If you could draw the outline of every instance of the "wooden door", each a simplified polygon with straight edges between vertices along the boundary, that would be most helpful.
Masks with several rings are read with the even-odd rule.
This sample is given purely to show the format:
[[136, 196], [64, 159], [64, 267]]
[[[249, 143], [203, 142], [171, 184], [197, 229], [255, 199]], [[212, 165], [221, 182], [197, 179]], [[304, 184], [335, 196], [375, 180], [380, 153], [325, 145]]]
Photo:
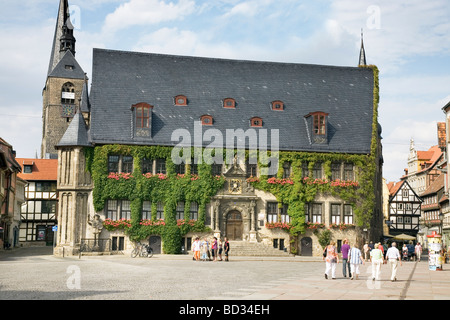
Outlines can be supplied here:
[[241, 213], [238, 211], [232, 211], [228, 213], [227, 218], [227, 226], [226, 233], [229, 240], [242, 240], [243, 230], [243, 226]]
[[301, 239], [301, 255], [304, 256], [312, 256], [312, 239], [309, 237], [305, 237]]

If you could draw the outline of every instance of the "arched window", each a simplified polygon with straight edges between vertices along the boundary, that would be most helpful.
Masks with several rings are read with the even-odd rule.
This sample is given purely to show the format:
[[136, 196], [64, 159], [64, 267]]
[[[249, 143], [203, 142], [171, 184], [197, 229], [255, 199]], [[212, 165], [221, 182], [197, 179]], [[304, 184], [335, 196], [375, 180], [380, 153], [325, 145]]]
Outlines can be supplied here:
[[187, 106], [187, 97], [183, 95], [178, 95], [174, 97], [174, 104], [177, 106]]
[[284, 103], [282, 101], [278, 100], [271, 102], [272, 110], [279, 111], [283, 111], [284, 109]]
[[75, 104], [75, 88], [73, 84], [69, 82], [67, 82], [62, 86], [61, 95], [61, 103], [64, 104]]
[[254, 117], [250, 119], [250, 126], [253, 127], [262, 127], [263, 125], [263, 123], [262, 118], [258, 117]]
[[231, 98], [227, 98], [223, 100], [223, 107], [226, 108], [235, 109], [236, 107], [236, 103], [235, 99]]
[[209, 126], [213, 125], [213, 120], [212, 116], [208, 115], [204, 115], [200, 117], [200, 118], [202, 125], [211, 125]]

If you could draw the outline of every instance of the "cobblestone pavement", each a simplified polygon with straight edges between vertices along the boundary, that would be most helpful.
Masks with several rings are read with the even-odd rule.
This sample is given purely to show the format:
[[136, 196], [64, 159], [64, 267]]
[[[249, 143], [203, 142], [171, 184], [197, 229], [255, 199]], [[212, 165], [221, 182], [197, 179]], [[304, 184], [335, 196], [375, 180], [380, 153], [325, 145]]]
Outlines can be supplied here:
[[197, 262], [187, 255], [156, 255], [151, 258], [133, 258], [124, 255], [106, 256], [91, 256], [59, 258], [51, 255], [51, 247], [21, 248], [6, 252], [0, 252], [0, 299], [5, 300], [197, 300], [207, 301], [268, 300], [434, 300], [450, 299], [450, 265], [444, 265], [444, 271], [430, 271], [426, 260], [419, 262], [404, 262], [398, 272], [398, 281], [392, 283], [389, 279], [389, 267], [383, 264], [380, 281], [372, 281], [370, 264], [362, 265], [360, 280], [351, 280], [342, 276], [341, 263], [336, 269], [337, 280], [324, 279], [325, 264], [320, 258], [302, 257], [273, 258], [247, 257], [232, 257], [230, 262]]

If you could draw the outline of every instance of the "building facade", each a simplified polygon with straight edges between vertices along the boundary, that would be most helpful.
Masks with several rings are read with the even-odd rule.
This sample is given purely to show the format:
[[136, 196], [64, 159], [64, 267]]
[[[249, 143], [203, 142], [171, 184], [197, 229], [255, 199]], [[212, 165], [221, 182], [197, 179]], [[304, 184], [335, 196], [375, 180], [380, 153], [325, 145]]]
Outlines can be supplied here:
[[76, 41], [73, 32], [74, 28], [71, 23], [69, 11], [69, 6], [67, 1], [60, 1], [58, 13], [46, 82], [42, 93], [43, 99], [42, 121], [43, 127], [42, 133], [41, 158], [50, 159], [57, 159], [57, 153], [55, 146], [60, 140], [65, 132], [78, 107], [81, 106], [83, 112], [87, 115], [88, 110], [87, 91], [87, 78], [85, 73], [75, 58], [75, 45]]
[[34, 245], [38, 244], [49, 245], [53, 244], [54, 238], [54, 234], [53, 227], [57, 225], [57, 212], [58, 204], [57, 181], [57, 159], [33, 159], [16, 158], [23, 171], [18, 176], [27, 181], [25, 192], [25, 202], [21, 207], [21, 219], [19, 239], [22, 245]]
[[[448, 164], [450, 159], [450, 157], [448, 150], [450, 150], [449, 146], [450, 140], [450, 101], [442, 109], [445, 115], [445, 135], [443, 135], [442, 144], [445, 149], [445, 163]], [[442, 227], [443, 241], [446, 246], [450, 245], [450, 209], [448, 203], [443, 207]], [[448, 199], [449, 197], [450, 176], [447, 168], [445, 175], [444, 183], [445, 191], [445, 195]]]
[[19, 237], [20, 213], [20, 208], [24, 200], [24, 191], [26, 182], [19, 177], [18, 176], [21, 169], [15, 158], [15, 153], [11, 145], [1, 138], [0, 139], [0, 222], [0, 250], [12, 248], [18, 245]]
[[394, 236], [401, 234], [405, 234], [416, 237], [419, 230], [421, 214], [422, 199], [419, 197], [407, 181], [402, 181], [391, 185], [389, 203], [389, 234]]
[[[239, 243], [262, 244], [302, 255], [320, 255], [324, 241], [335, 240], [339, 244], [346, 238], [355, 244], [370, 239], [379, 241], [382, 234], [382, 167], [381, 128], [378, 122], [378, 71], [376, 67], [365, 65], [365, 54], [359, 67], [342, 67], [190, 57], [94, 49], [92, 84], [90, 95], [86, 89], [67, 128], [55, 147], [58, 153], [58, 172], [59, 212], [56, 255], [77, 254], [86, 246], [100, 250], [131, 250], [135, 241], [149, 241], [156, 250], [166, 253], [180, 253], [182, 248], [189, 250], [193, 238], [207, 236], [226, 237]], [[50, 83], [48, 90], [62, 91], [63, 76], [54, 89]], [[47, 125], [50, 129], [53, 121], [48, 117]], [[68, 1], [61, 1], [60, 8], [64, 8]]]

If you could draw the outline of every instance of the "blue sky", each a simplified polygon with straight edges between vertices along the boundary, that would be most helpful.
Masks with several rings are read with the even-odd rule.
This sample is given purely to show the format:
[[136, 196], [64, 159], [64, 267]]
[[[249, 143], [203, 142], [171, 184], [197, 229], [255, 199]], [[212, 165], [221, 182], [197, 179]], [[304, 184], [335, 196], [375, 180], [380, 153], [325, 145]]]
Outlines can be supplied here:
[[[446, 121], [441, 109], [450, 99], [450, 5], [447, 0], [350, 1], [248, 0], [171, 0], [72, 0], [70, 1], [76, 40], [76, 58], [85, 71], [91, 77], [92, 48], [98, 48], [237, 59], [319, 64], [345, 66], [356, 66], [358, 62], [361, 28], [363, 28], [367, 62], [380, 68], [380, 122], [383, 128], [384, 176], [389, 181], [398, 180], [406, 166], [410, 139], [414, 138], [417, 148], [424, 151], [437, 143], [437, 122]], [[42, 91], [45, 81], [59, 0], [28, 0], [20, 1], [0, 0], [0, 86], [0, 117], [2, 121], [0, 136], [13, 145], [18, 157], [33, 157], [39, 152], [42, 132]]]

